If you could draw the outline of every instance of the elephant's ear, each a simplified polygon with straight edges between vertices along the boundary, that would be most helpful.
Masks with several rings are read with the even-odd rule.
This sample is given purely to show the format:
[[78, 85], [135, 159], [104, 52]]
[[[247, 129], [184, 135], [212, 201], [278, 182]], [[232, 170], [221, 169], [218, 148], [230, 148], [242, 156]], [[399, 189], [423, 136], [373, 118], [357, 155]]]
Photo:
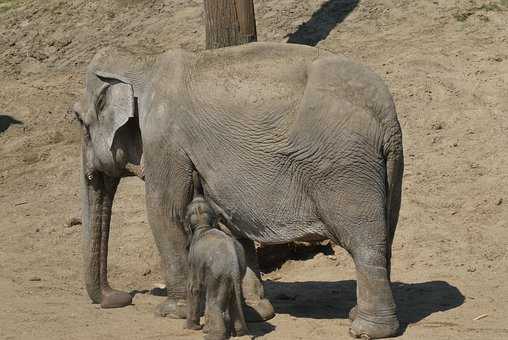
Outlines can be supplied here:
[[104, 137], [107, 143], [108, 149], [111, 149], [115, 135], [119, 128], [126, 124], [130, 117], [134, 117], [135, 107], [135, 103], [133, 87], [123, 78], [109, 73], [97, 71], [96, 74], [102, 81], [109, 84], [107, 91], [107, 95], [104, 102], [98, 110], [102, 112], [97, 112], [98, 118], [101, 123], [101, 129]]

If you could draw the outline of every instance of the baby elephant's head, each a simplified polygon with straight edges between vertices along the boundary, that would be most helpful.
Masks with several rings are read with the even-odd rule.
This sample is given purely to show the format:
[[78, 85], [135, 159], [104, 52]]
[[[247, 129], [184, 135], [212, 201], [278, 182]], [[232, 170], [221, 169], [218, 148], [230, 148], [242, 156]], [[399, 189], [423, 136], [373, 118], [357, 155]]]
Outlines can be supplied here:
[[203, 197], [199, 196], [193, 199], [192, 201], [187, 207], [185, 218], [185, 224], [189, 232], [193, 234], [197, 227], [204, 227], [213, 228], [215, 224], [216, 216], [214, 211], [208, 203]]

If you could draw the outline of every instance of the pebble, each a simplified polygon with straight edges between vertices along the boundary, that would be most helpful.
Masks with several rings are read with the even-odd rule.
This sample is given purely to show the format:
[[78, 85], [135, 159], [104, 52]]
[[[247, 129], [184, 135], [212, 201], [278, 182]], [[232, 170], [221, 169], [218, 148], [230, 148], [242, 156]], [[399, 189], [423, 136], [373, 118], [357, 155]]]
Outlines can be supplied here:
[[433, 122], [431, 126], [432, 130], [442, 130], [443, 128], [443, 124], [440, 122]]
[[64, 226], [67, 228], [69, 228], [77, 225], [81, 225], [82, 223], [81, 218], [77, 217], [71, 217], [66, 221]]
[[29, 278], [29, 282], [30, 281], [36, 282], [41, 281], [41, 278], [36, 276]]

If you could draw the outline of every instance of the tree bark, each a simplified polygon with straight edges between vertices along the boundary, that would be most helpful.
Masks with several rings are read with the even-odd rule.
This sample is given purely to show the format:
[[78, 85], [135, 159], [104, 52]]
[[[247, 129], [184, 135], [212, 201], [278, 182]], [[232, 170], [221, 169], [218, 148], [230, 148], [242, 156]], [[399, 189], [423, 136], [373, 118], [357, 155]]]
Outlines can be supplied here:
[[257, 35], [253, 0], [204, 0], [205, 11], [206, 31], [206, 49], [213, 49], [242, 44], [257, 41]]

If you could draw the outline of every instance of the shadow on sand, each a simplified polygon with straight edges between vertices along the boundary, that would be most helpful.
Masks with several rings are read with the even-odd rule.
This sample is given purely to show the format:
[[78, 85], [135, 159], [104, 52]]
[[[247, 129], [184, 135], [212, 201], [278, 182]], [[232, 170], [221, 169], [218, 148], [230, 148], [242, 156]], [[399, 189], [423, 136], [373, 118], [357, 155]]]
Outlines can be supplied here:
[[315, 46], [321, 41], [327, 38], [330, 32], [350, 14], [355, 9], [359, 2], [359, 0], [330, 0], [322, 4], [323, 5], [315, 12], [314, 12], [310, 19], [299, 26], [295, 32], [288, 34], [288, 43], [305, 44], [303, 45]]
[[8, 129], [11, 125], [16, 124], [23, 124], [23, 122], [19, 121], [12, 117], [8, 115], [1, 115], [0, 113], [0, 133], [2, 133]]
[[[283, 282], [266, 280], [264, 284], [266, 296], [273, 304], [276, 314], [286, 314], [296, 317], [320, 319], [347, 319], [350, 309], [356, 305], [356, 282], [352, 280], [333, 282], [320, 282], [316, 281], [300, 282]], [[408, 325], [419, 322], [434, 313], [447, 311], [464, 304], [465, 298], [458, 288], [444, 281], [430, 281], [419, 283], [406, 283], [396, 282], [392, 284], [394, 294], [397, 305], [400, 324], [400, 334], [404, 333]], [[255, 338], [263, 336], [275, 330], [275, 326], [268, 322], [249, 323], [249, 334]], [[136, 290], [129, 292], [133, 297], [137, 294], [149, 294], [157, 296], [167, 296], [165, 289], [156, 288], [151, 290]]]
[[[287, 314], [298, 317], [321, 319], [346, 319], [350, 310], [356, 303], [356, 282], [352, 280], [333, 282], [280, 282], [267, 280], [264, 284], [268, 299], [272, 302], [276, 313]], [[403, 333], [409, 324], [415, 323], [420, 321], [433, 313], [446, 311], [462, 305], [465, 299], [460, 290], [444, 281], [430, 281], [421, 283], [406, 283], [396, 282], [392, 284], [394, 294], [398, 309], [398, 314], [401, 325], [401, 333]]]

